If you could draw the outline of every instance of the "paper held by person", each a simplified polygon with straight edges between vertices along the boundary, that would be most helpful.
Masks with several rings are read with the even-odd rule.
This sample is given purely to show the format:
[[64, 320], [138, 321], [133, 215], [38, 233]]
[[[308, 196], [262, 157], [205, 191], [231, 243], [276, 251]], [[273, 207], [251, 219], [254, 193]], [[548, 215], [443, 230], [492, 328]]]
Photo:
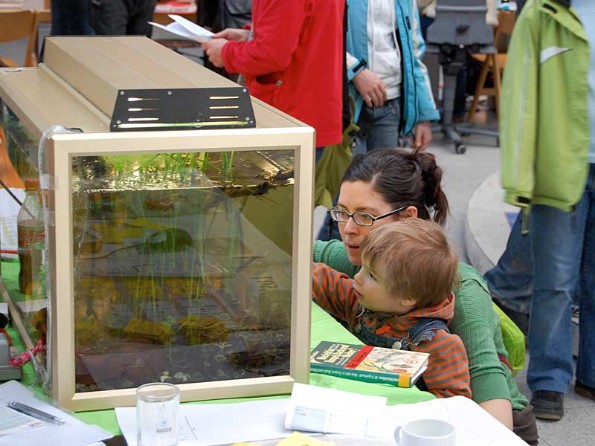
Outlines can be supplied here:
[[173, 14], [169, 14], [169, 17], [174, 21], [167, 25], [163, 25], [153, 22], [147, 22], [155, 27], [162, 29], [177, 36], [202, 43], [211, 40], [213, 33], [210, 31], [188, 20], [181, 16]]

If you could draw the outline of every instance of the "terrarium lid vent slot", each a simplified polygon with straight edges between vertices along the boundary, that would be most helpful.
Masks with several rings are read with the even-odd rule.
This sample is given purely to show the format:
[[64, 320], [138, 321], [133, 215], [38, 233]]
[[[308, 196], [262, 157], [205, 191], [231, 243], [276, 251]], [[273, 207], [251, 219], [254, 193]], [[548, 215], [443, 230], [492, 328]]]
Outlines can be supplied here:
[[254, 128], [256, 124], [250, 96], [246, 88], [242, 87], [226, 87], [220, 88], [146, 89], [119, 89], [110, 125], [110, 131], [184, 130], [224, 128]]

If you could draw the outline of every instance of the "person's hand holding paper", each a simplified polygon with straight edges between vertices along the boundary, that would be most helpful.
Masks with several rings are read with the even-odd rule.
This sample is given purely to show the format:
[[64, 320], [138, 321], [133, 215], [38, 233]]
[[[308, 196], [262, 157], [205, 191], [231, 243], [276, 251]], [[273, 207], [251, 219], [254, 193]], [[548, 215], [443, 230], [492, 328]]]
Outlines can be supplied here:
[[211, 40], [201, 45], [207, 55], [211, 63], [216, 67], [220, 68], [224, 66], [222, 55], [222, 47], [229, 41], [233, 41], [244, 42], [248, 40], [249, 36], [249, 30], [229, 28], [213, 35]]
[[213, 39], [221, 38], [224, 39], [234, 41], [244, 42], [248, 40], [250, 31], [247, 29], [243, 29], [227, 28], [213, 35]]

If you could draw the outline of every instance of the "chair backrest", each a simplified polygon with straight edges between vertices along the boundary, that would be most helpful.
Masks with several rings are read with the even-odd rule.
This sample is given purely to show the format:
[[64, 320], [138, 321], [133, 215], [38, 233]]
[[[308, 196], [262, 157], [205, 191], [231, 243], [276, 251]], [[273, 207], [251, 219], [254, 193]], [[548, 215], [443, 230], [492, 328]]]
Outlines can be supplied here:
[[[0, 43], [4, 43], [16, 41], [24, 38], [28, 38], [27, 46], [24, 61], [24, 66], [36, 66], [36, 61], [34, 47], [34, 37], [36, 33], [36, 12], [32, 10], [6, 9], [0, 9]], [[8, 59], [1, 59], [5, 61]]]
[[[49, 24], [51, 31], [51, 26], [52, 18], [50, 9], [45, 9], [41, 10], [36, 10], [36, 21], [31, 49], [35, 58], [35, 66], [39, 62], [38, 55], [42, 55], [43, 51], [44, 39], [50, 31], [48, 30], [45, 36], [40, 31], [40, 27], [45, 24]], [[40, 41], [40, 37], [43, 39]]]
[[447, 44], [459, 46], [492, 46], [494, 37], [493, 30], [486, 22], [486, 16], [487, 8], [485, 0], [438, 0], [436, 6], [436, 17], [433, 23], [427, 28], [427, 44]]
[[498, 25], [495, 30], [494, 35], [494, 45], [497, 49], [499, 53], [506, 53], [508, 48], [508, 44], [516, 21], [516, 13], [512, 11], [499, 11], [498, 18]]

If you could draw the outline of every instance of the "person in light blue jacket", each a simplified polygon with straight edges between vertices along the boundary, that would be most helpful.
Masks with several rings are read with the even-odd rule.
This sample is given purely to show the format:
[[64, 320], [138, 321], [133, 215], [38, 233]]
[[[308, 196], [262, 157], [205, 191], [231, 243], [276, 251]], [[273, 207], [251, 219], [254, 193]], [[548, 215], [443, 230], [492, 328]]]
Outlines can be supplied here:
[[378, 148], [393, 148], [398, 146], [399, 135], [412, 135], [414, 149], [424, 150], [432, 139], [430, 123], [439, 119], [439, 114], [433, 99], [427, 69], [421, 60], [425, 47], [420, 28], [418, 10], [416, 0], [348, 0], [348, 25], [346, 42], [349, 89], [350, 96], [355, 100], [354, 120], [360, 128], [355, 137], [355, 153], [361, 153]]
[[[375, 149], [398, 148], [400, 136], [411, 136], [414, 150], [425, 150], [432, 140], [431, 121], [437, 121], [440, 116], [434, 102], [427, 70], [421, 60], [425, 47], [421, 33], [419, 15], [416, 0], [347, 0], [348, 21], [346, 39], [346, 61], [350, 97], [354, 99], [355, 107], [353, 119], [359, 129], [354, 135], [353, 154], [362, 154]], [[338, 228], [328, 214], [316, 239], [323, 240], [340, 239]]]

